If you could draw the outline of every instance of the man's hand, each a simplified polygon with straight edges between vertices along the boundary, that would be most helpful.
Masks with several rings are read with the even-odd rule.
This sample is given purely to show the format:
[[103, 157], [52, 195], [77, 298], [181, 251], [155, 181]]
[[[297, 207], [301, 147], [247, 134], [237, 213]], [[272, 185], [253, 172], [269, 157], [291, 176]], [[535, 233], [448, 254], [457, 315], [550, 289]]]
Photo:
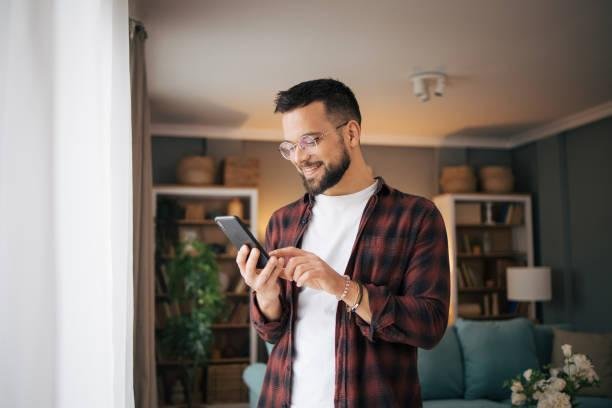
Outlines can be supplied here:
[[335, 296], [341, 296], [345, 285], [344, 278], [334, 270], [325, 262], [320, 258], [314, 254], [294, 247], [285, 247], [269, 252], [270, 257], [277, 257], [281, 260], [286, 260], [285, 265], [284, 278], [296, 281], [298, 287], [303, 286], [324, 291]]
[[263, 269], [257, 269], [256, 266], [260, 254], [258, 249], [249, 250], [248, 246], [243, 245], [238, 252], [236, 259], [242, 277], [247, 285], [257, 293], [258, 299], [271, 300], [278, 298], [280, 291], [280, 287], [277, 280], [283, 268], [284, 260], [277, 257], [271, 256], [266, 265]]

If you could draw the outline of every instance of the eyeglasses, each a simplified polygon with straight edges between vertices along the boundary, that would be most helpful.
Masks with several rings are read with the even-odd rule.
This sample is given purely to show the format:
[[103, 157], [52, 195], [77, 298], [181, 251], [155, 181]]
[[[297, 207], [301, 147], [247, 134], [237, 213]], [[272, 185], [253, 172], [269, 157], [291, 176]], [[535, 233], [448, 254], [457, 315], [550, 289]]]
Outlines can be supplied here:
[[[311, 153], [315, 151], [322, 136], [327, 133], [319, 133], [317, 134], [310, 134], [304, 135], [300, 137], [297, 144], [286, 141], [282, 142], [279, 146], [278, 149], [284, 159], [291, 160], [293, 159], [297, 146], [303, 151], [307, 153]], [[335, 127], [335, 130], [337, 130], [349, 123], [349, 121], [347, 121]]]

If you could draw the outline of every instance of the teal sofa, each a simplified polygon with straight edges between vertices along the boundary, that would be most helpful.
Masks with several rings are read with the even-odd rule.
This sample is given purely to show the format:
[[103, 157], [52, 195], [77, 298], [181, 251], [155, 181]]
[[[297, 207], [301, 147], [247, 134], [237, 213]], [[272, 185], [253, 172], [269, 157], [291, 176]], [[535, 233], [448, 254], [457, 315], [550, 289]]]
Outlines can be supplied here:
[[[553, 327], [568, 329], [567, 325], [534, 325], [527, 319], [521, 318], [503, 321], [473, 321], [459, 319], [454, 325], [449, 327], [439, 344], [431, 350], [418, 349], [418, 365], [424, 408], [479, 408], [510, 407], [510, 391], [502, 387], [503, 382], [530, 368], [541, 367], [551, 362], [553, 339]], [[243, 378], [248, 387], [251, 407], [256, 407], [265, 372], [265, 364], [257, 363], [246, 368], [243, 374]], [[612, 399], [593, 397], [578, 397], [579, 408], [612, 408]], [[272, 346], [268, 345], [268, 352]]]

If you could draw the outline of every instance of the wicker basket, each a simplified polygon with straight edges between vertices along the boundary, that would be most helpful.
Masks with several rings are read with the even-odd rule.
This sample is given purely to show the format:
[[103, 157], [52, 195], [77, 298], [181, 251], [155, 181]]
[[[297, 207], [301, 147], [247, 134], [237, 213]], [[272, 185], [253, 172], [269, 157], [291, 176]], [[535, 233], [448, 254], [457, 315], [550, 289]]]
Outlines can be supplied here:
[[511, 168], [505, 166], [483, 166], [479, 172], [481, 184], [483, 191], [490, 193], [499, 193], [499, 194], [512, 192], [514, 184], [514, 179]]
[[211, 157], [201, 156], [185, 156], [180, 160], [176, 170], [176, 178], [180, 184], [193, 185], [210, 185], [214, 183], [214, 162]]
[[255, 158], [242, 157], [238, 156], [231, 156], [226, 158], [225, 158], [223, 166], [223, 184], [227, 186], [257, 186], [259, 183], [260, 172], [259, 163], [259, 159]]
[[248, 401], [248, 389], [242, 379], [242, 373], [247, 365], [245, 364], [224, 364], [220, 365], [208, 365], [207, 388], [207, 403], [233, 402], [244, 402]]
[[443, 167], [440, 179], [440, 185], [443, 193], [461, 193], [476, 192], [476, 179], [473, 170], [470, 166], [462, 165], [464, 166], [447, 166]]

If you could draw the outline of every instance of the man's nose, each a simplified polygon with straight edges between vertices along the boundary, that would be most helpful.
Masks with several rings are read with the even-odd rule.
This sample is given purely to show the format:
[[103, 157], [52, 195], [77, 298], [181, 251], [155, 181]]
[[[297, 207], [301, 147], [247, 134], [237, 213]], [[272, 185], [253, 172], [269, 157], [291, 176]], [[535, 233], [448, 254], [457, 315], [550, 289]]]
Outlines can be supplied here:
[[307, 151], [303, 149], [298, 146], [297, 145], [294, 151], [294, 158], [293, 156], [294, 162], [298, 165], [299, 165], [303, 164], [310, 155]]

